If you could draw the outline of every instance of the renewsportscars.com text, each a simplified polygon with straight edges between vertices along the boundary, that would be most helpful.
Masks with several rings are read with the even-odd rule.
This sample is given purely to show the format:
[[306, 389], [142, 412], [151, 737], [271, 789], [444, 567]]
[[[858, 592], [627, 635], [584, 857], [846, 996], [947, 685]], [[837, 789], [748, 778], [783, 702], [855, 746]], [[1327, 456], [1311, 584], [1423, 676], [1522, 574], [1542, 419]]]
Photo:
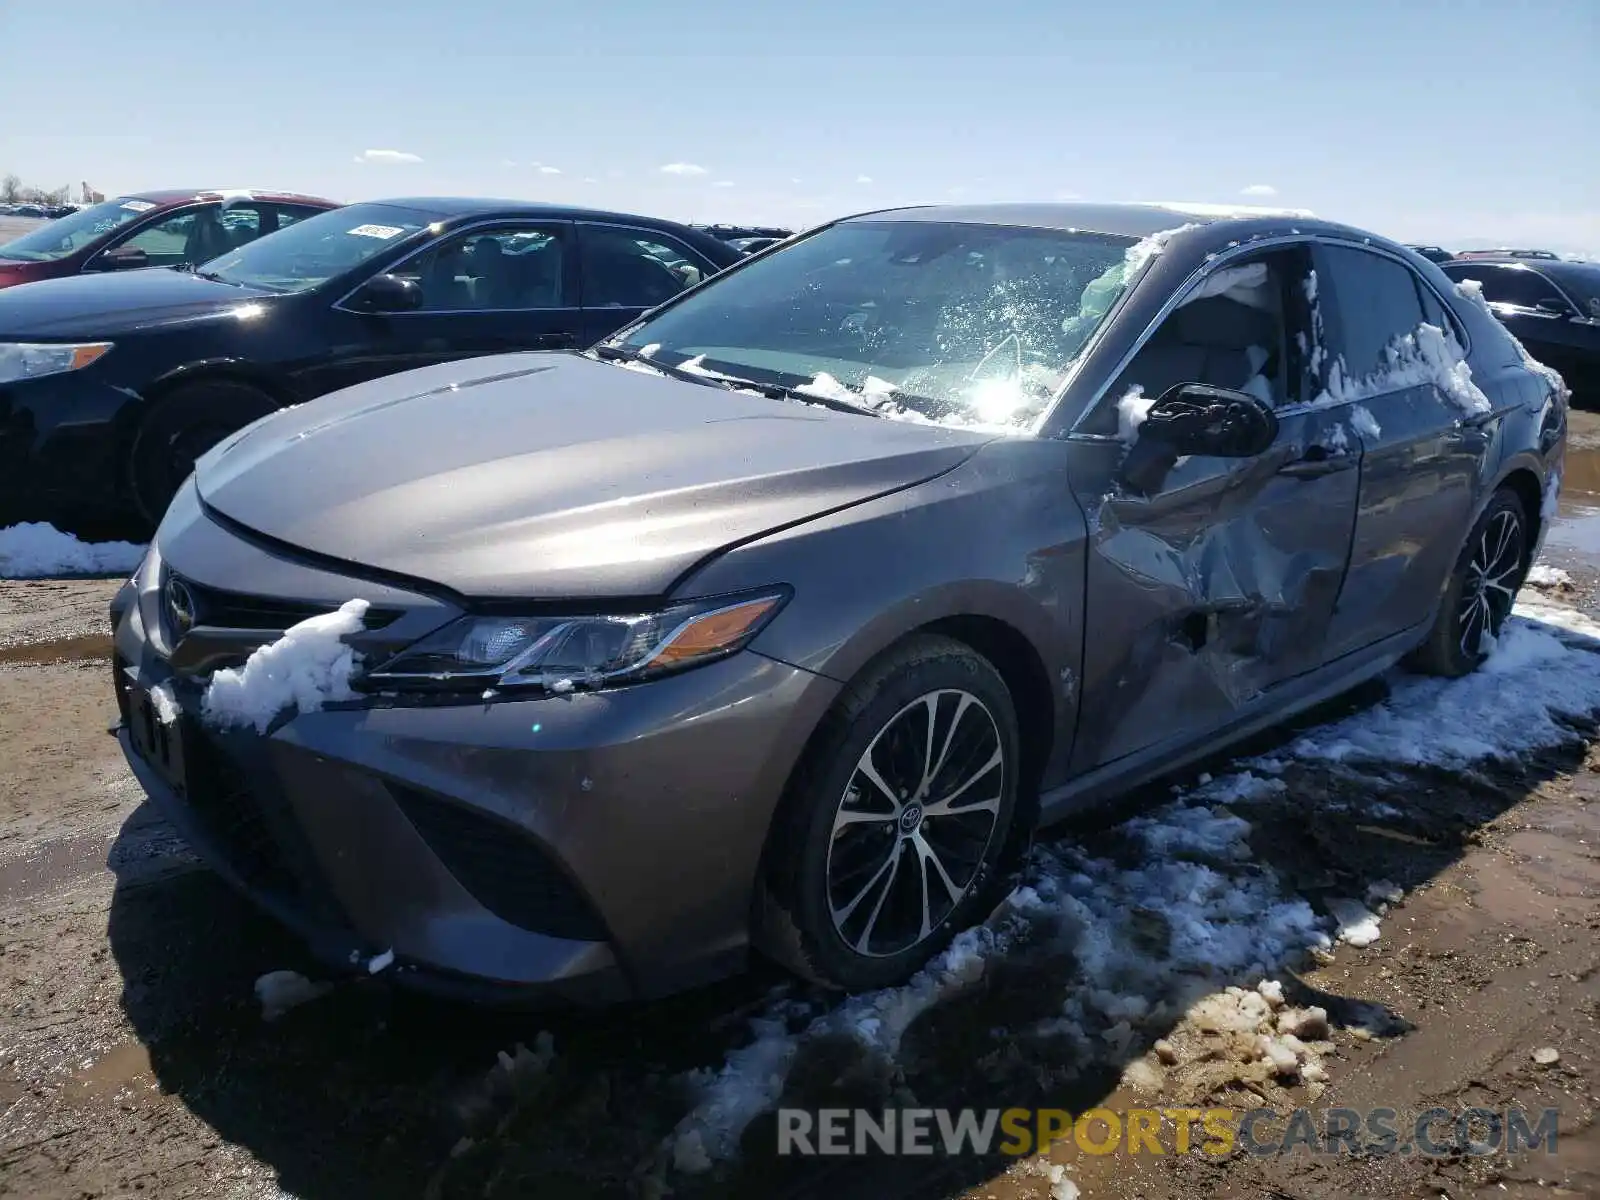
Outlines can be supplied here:
[[1065, 1109], [778, 1109], [777, 1134], [779, 1155], [1027, 1155], [1048, 1153], [1053, 1145], [1068, 1144], [1085, 1154], [1198, 1154], [1221, 1157], [1240, 1151], [1257, 1155], [1288, 1153], [1450, 1156], [1478, 1156], [1532, 1150], [1556, 1153], [1559, 1120], [1557, 1109], [1433, 1108], [1405, 1122], [1393, 1108], [1332, 1108], [1320, 1113], [1301, 1107], [1293, 1110], [1167, 1107], [1116, 1111], [1098, 1107], [1076, 1115]]

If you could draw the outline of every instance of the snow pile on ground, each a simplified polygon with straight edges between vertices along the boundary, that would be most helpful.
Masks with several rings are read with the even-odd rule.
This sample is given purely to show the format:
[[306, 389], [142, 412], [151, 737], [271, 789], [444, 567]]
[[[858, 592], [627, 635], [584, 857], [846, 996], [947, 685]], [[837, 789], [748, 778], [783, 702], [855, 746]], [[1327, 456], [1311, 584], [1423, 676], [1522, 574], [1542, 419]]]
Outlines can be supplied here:
[[262, 1016], [265, 1021], [275, 1021], [292, 1009], [319, 998], [332, 990], [332, 984], [324, 982], [313, 982], [297, 972], [289, 970], [276, 970], [262, 975], [255, 981], [254, 990], [262, 1009]]
[[1283, 798], [1288, 760], [1417, 764], [1456, 769], [1566, 743], [1573, 735], [1564, 718], [1600, 713], [1600, 625], [1569, 609], [1525, 601], [1480, 672], [1455, 682], [1395, 675], [1386, 702], [1301, 736], [1275, 758], [1245, 761], [1238, 772], [1202, 781], [1159, 809], [1119, 825], [1120, 847], [1114, 857], [1092, 857], [1070, 840], [1037, 846], [1021, 884], [983, 926], [963, 933], [906, 986], [851, 997], [823, 1013], [792, 999], [777, 1000], [751, 1022], [752, 1040], [729, 1054], [720, 1069], [694, 1071], [685, 1079], [695, 1103], [663, 1145], [659, 1167], [697, 1173], [735, 1155], [749, 1122], [778, 1103], [796, 1060], [808, 1046], [849, 1037], [867, 1059], [892, 1065], [904, 1036], [918, 1016], [979, 984], [1003, 957], [1044, 954], [1075, 967], [1056, 1012], [1027, 1032], [1000, 1029], [996, 1053], [1016, 1049], [1018, 1037], [1063, 1038], [1089, 1054], [1120, 1061], [1164, 1028], [1172, 1031], [1129, 1067], [1128, 1082], [1160, 1089], [1162, 1067], [1188, 1063], [1195, 1079], [1214, 1069], [1219, 1081], [1246, 1079], [1265, 1086], [1291, 1079], [1321, 1088], [1330, 1017], [1321, 1008], [1290, 1006], [1273, 975], [1308, 953], [1326, 955], [1335, 941], [1356, 950], [1381, 941], [1381, 917], [1402, 893], [1387, 881], [1373, 883], [1363, 898], [1330, 898], [1319, 912], [1251, 851], [1250, 806]]
[[137, 569], [146, 552], [146, 546], [125, 542], [87, 543], [46, 523], [28, 522], [0, 529], [0, 578], [42, 578], [60, 576], [128, 575]]
[[1536, 564], [1529, 569], [1524, 581], [1527, 586], [1546, 589], [1568, 589], [1574, 586], [1572, 576], [1564, 570], [1543, 564]]
[[324, 701], [354, 699], [349, 683], [360, 656], [342, 639], [363, 629], [368, 601], [355, 598], [336, 611], [311, 617], [289, 628], [279, 639], [254, 651], [242, 668], [217, 671], [202, 696], [202, 714], [210, 723], [222, 728], [252, 726], [262, 734], [281, 711], [293, 705], [301, 714], [318, 710]]

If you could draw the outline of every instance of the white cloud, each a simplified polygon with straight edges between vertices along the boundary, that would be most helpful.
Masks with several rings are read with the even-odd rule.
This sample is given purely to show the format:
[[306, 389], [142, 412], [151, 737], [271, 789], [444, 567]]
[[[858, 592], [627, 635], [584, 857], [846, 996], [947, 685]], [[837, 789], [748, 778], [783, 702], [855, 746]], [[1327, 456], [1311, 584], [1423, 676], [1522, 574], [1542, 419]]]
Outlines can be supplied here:
[[856, 176], [856, 184], [868, 185], [873, 183], [873, 180], [870, 176], [863, 174]]
[[419, 163], [423, 161], [421, 157], [413, 153], [390, 149], [367, 149], [362, 153], [355, 156], [354, 161], [359, 163], [376, 164], [408, 164]]
[[718, 180], [713, 182], [711, 186], [718, 188], [730, 188], [735, 186], [734, 181], [730, 180]]
[[500, 165], [505, 168], [511, 168], [516, 166], [516, 161], [509, 159], [502, 159]]
[[582, 182], [585, 184], [596, 184], [599, 182], [597, 178], [592, 176], [588, 176], [583, 178]]
[[791, 177], [790, 182], [793, 184], [799, 184], [803, 182], [802, 177]]
[[1271, 184], [1252, 184], [1241, 189], [1240, 194], [1244, 196], [1259, 197], [1272, 197], [1278, 195], [1278, 190]]
[[541, 175], [558, 175], [562, 174], [561, 169], [553, 166], [545, 165], [539, 165], [537, 169]]
[[696, 164], [684, 162], [674, 162], [663, 165], [659, 170], [663, 173], [684, 177], [702, 176], [708, 173], [706, 168]]

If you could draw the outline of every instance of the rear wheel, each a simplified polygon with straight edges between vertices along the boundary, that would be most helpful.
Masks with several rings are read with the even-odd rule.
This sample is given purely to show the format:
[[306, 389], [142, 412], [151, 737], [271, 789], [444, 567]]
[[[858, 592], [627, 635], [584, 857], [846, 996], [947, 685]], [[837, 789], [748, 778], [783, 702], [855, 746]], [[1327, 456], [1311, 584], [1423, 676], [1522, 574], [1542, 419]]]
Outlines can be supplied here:
[[228, 435], [279, 407], [270, 396], [251, 386], [227, 379], [191, 384], [158, 401], [142, 422], [133, 443], [130, 466], [130, 487], [140, 516], [153, 531], [177, 490], [192, 471], [196, 460]]
[[1524, 504], [1514, 491], [1504, 487], [1494, 494], [1466, 541], [1444, 594], [1437, 620], [1427, 640], [1408, 660], [1413, 667], [1431, 674], [1456, 677], [1471, 673], [1487, 658], [1508, 619], [1525, 574], [1532, 533]]
[[855, 991], [902, 982], [962, 928], [985, 915], [991, 907], [1015, 807], [1020, 739], [1011, 695], [992, 664], [963, 644], [943, 637], [917, 637], [871, 666], [848, 688], [824, 723], [792, 783], [769, 846], [762, 910], [764, 947], [797, 972], [824, 985]]

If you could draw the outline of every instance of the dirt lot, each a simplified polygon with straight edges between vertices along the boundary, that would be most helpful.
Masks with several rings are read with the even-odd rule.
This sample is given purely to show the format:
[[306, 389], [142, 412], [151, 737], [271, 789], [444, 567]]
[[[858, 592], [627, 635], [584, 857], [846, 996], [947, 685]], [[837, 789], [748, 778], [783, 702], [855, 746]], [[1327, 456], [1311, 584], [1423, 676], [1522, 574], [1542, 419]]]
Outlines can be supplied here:
[[[1260, 979], [1244, 969], [1148, 974], [1138, 989], [1155, 1007], [1083, 1039], [1049, 1032], [1092, 972], [1091, 941], [1065, 917], [1052, 937], [1037, 922], [976, 973], [925, 997], [908, 988], [862, 1012], [812, 994], [765, 966], [723, 986], [651, 1006], [595, 1013], [487, 1014], [405, 996], [378, 979], [343, 985], [269, 1023], [252, 991], [258, 976], [282, 968], [317, 975], [291, 940], [229, 893], [144, 806], [113, 741], [104, 611], [114, 580], [0, 583], [0, 1194], [49, 1200], [149, 1192], [175, 1197], [596, 1197], [633, 1195], [894, 1197], [1275, 1197], [1600, 1195], [1600, 748], [1595, 716], [1552, 701], [1538, 751], [1450, 768], [1401, 761], [1353, 765], [1328, 749], [1340, 729], [1400, 727], [1426, 703], [1459, 716], [1462, 693], [1379, 683], [1234, 759], [1132, 799], [1128, 809], [1180, 806], [1153, 824], [1124, 812], [1052, 834], [1032, 882], [1072, 891], [1080, 868], [1109, 885], [1140, 876], [1147, 849], [1194, 816], [1206, 837], [1172, 853], [1200, 875], [1232, 879], [1240, 896], [1266, 879], [1321, 911], [1334, 896], [1365, 896], [1382, 918], [1379, 940], [1273, 959], [1288, 1014], [1325, 1010], [1328, 1028], [1303, 1026], [1304, 1060], [1287, 1073], [1262, 1067], [1256, 1033], [1215, 1017], [1259, 1002], [1219, 989]], [[771, 1115], [731, 1125], [719, 1103], [744, 1104], [750, 1086], [795, 1105], [1106, 1106], [1393, 1107], [1403, 1118], [1436, 1105], [1559, 1109], [1559, 1153], [1514, 1156], [1097, 1156], [1063, 1145], [1047, 1158], [778, 1159]], [[1568, 478], [1567, 515], [1545, 558], [1571, 576], [1541, 589], [1544, 599], [1598, 612], [1599, 421], [1584, 417]], [[1185, 883], [1168, 904], [1110, 914], [1113, 943], [1145, 944], [1144, 968], [1178, 954]], [[1488, 703], [1465, 724], [1511, 719]], [[1265, 927], [1293, 906], [1261, 909]]]

